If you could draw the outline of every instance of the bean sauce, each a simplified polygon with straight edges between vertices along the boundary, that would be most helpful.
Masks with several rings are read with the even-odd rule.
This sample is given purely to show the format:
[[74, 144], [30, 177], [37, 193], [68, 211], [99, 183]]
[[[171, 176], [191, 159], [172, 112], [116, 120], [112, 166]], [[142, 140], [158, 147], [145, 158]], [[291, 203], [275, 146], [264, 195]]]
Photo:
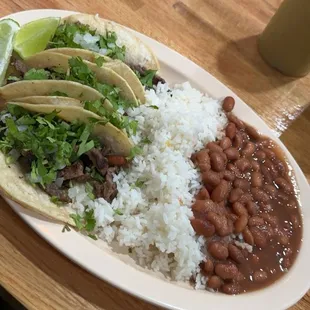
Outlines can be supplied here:
[[203, 187], [197, 195], [193, 208], [194, 217], [191, 222], [194, 229], [198, 235], [203, 235], [206, 239], [206, 248], [208, 259], [202, 263], [202, 274], [207, 277], [206, 289], [212, 289], [228, 294], [238, 294], [263, 288], [273, 283], [287, 272], [294, 262], [299, 251], [302, 235], [302, 222], [299, 207], [291, 177], [290, 171], [282, 151], [272, 140], [259, 134], [256, 129], [240, 120], [231, 112], [234, 107], [234, 98], [226, 97], [223, 102], [223, 109], [229, 121], [224, 131], [225, 135], [221, 140], [207, 144], [205, 148], [192, 156], [192, 160], [202, 173]]

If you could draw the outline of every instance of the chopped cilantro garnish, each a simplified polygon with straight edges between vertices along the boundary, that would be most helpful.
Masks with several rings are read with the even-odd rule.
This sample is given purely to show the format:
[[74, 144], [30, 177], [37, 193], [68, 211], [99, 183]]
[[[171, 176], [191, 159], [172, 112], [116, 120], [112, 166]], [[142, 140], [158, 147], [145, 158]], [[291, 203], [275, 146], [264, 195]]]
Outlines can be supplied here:
[[146, 137], [142, 139], [141, 142], [143, 144], [150, 144], [153, 142], [147, 137]]
[[[57, 110], [45, 115], [41, 114], [33, 114], [19, 106], [11, 104], [7, 104], [7, 110], [1, 111], [1, 115], [6, 115], [6, 118], [0, 121], [0, 150], [10, 156], [13, 149], [15, 157], [19, 154], [25, 151], [30, 152], [33, 157], [31, 164], [31, 170], [28, 176], [29, 181], [35, 184], [38, 183], [45, 187], [45, 185], [50, 184], [56, 180], [57, 176], [57, 171], [61, 169], [65, 166], [71, 165], [80, 156], [98, 144], [98, 141], [90, 137], [92, 126], [91, 124], [82, 124], [78, 122], [67, 123], [57, 117]], [[51, 197], [52, 201], [56, 202], [55, 197]]]
[[144, 181], [138, 179], [135, 183], [135, 186], [139, 188], [140, 188], [144, 185]]
[[45, 80], [49, 79], [50, 75], [49, 71], [42, 69], [33, 69], [35, 68], [31, 69], [24, 74], [24, 80]]
[[156, 74], [157, 71], [155, 70], [147, 70], [142, 74], [144, 75], [139, 74], [140, 76], [140, 80], [143, 86], [144, 85], [148, 87], [151, 88], [153, 87], [153, 79]]
[[95, 60], [95, 62], [98, 67], [102, 67], [103, 63], [107, 62], [106, 61], [104, 57], [96, 57]]
[[8, 76], [7, 81], [19, 81], [22, 79], [20, 77], [14, 76]]
[[64, 203], [56, 196], [51, 196], [50, 199], [50, 201], [58, 205], [60, 205]]
[[88, 196], [91, 200], [94, 200], [95, 198], [95, 196], [93, 192], [93, 186], [88, 182], [86, 182], [85, 185], [85, 190]]
[[87, 236], [94, 240], [98, 240], [98, 237], [96, 235], [92, 234], [88, 234]]
[[95, 228], [96, 224], [96, 220], [94, 216], [94, 210], [88, 210], [88, 208], [86, 208], [84, 212], [83, 217], [78, 214], [70, 214], [70, 216], [74, 221], [78, 230], [83, 231], [85, 231], [89, 233], [93, 231]]
[[122, 215], [124, 214], [118, 209], [116, 209], [115, 208], [114, 213], [121, 216]]
[[97, 169], [94, 167], [88, 168], [90, 167], [86, 167], [85, 169], [87, 173], [89, 173], [92, 178], [100, 182], [102, 182], [106, 179], [99, 173], [98, 173]]
[[147, 107], [157, 110], [159, 109], [159, 107], [155, 105], [151, 105]]
[[79, 48], [84, 48], [86, 47], [73, 41], [76, 35], [82, 35], [89, 34], [93, 36], [95, 35], [99, 37], [99, 39], [96, 43], [95, 41], [96, 47], [105, 51], [105, 55], [110, 57], [114, 59], [119, 59], [124, 61], [126, 49], [125, 46], [118, 46], [117, 41], [117, 36], [115, 32], [107, 31], [105, 35], [96, 34], [96, 31], [90, 29], [88, 25], [84, 25], [80, 23], [71, 24], [65, 23], [58, 27], [52, 39], [49, 44], [49, 48], [58, 47], [58, 48], [62, 47]]
[[142, 150], [139, 146], [134, 146], [132, 149], [131, 147], [130, 154], [128, 157], [125, 158], [128, 160], [132, 160], [135, 156], [140, 155], [141, 155], [143, 151]]
[[120, 129], [125, 129], [130, 136], [131, 134], [135, 135], [137, 130], [138, 125], [137, 121], [131, 120], [126, 116], [124, 116], [115, 111], [109, 111], [104, 108], [102, 104], [102, 100], [97, 100], [95, 101], [88, 101], [84, 102], [84, 109], [91, 111], [95, 113], [100, 116], [104, 117], [108, 121], [116, 127]]
[[78, 230], [82, 230], [84, 228], [83, 219], [79, 214], [70, 214], [70, 217], [73, 219]]
[[65, 224], [62, 230], [63, 233], [67, 231], [71, 231], [71, 229], [69, 225], [67, 224]]

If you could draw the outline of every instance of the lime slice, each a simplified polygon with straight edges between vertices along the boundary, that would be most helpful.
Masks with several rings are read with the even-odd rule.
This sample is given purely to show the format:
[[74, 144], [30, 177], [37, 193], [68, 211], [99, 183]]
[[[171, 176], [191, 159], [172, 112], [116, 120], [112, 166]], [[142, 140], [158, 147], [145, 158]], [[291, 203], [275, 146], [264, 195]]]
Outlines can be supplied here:
[[19, 29], [20, 28], [18, 23], [11, 19], [4, 19], [0, 21], [0, 86], [2, 86], [9, 63], [13, 48], [13, 43], [14, 37], [16, 33]]
[[23, 25], [16, 35], [14, 45], [14, 49], [23, 59], [33, 55], [44, 50], [51, 38], [54, 34], [60, 22], [60, 18], [53, 17], [49, 17], [33, 21]]

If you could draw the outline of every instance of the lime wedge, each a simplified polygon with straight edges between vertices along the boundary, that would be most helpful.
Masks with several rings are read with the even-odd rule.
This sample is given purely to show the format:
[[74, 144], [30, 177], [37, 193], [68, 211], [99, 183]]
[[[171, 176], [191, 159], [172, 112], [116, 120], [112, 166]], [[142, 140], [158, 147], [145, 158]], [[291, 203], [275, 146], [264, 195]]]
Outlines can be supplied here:
[[23, 25], [16, 35], [14, 43], [14, 49], [23, 59], [33, 55], [44, 50], [51, 38], [54, 34], [60, 22], [60, 18], [50, 17], [33, 21]]
[[0, 21], [0, 86], [2, 86], [9, 63], [13, 48], [13, 43], [14, 37], [16, 33], [19, 29], [20, 28], [18, 23], [11, 19], [4, 19]]

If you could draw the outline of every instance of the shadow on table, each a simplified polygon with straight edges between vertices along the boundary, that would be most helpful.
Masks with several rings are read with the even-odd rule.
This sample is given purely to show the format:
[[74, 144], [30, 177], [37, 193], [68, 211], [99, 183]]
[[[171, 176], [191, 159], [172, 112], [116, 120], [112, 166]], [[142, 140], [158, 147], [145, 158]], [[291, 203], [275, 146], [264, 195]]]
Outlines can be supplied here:
[[[115, 288], [104, 281], [97, 278], [75, 264], [64, 256], [59, 254], [56, 250], [27, 227], [27, 226], [16, 214], [11, 214], [14, 219], [14, 235], [4, 229], [0, 225], [0, 233], [11, 243], [33, 264], [50, 278], [70, 293], [78, 295], [94, 306], [107, 310], [132, 309], [143, 310], [141, 309], [159, 310], [160, 308], [144, 302], [126, 293]], [[27, 230], [27, 244], [25, 245], [15, 237], [24, 234]], [[15, 213], [12, 209], [7, 206], [9, 212]], [[77, 300], [77, 304], [82, 303]], [[68, 301], [72, 304], [72, 300]], [[38, 256], [38, 249], [40, 254]]]
[[[258, 51], [257, 43], [258, 35], [254, 35], [240, 40], [228, 42], [226, 46], [222, 48], [217, 56], [217, 68], [219, 72], [223, 74], [231, 86], [238, 88], [243, 89], [249, 92], [254, 93], [264, 92], [275, 88], [279, 88], [289, 83], [295, 82], [296, 78], [289, 77], [285, 76], [278, 71], [272, 68], [263, 60]], [[262, 75], [268, 78], [259, 78]]]
[[286, 146], [299, 165], [310, 183], [310, 166], [309, 155], [310, 133], [309, 129], [310, 119], [310, 103], [309, 101], [307, 108], [303, 111], [299, 117], [292, 122], [286, 131], [279, 137]]

